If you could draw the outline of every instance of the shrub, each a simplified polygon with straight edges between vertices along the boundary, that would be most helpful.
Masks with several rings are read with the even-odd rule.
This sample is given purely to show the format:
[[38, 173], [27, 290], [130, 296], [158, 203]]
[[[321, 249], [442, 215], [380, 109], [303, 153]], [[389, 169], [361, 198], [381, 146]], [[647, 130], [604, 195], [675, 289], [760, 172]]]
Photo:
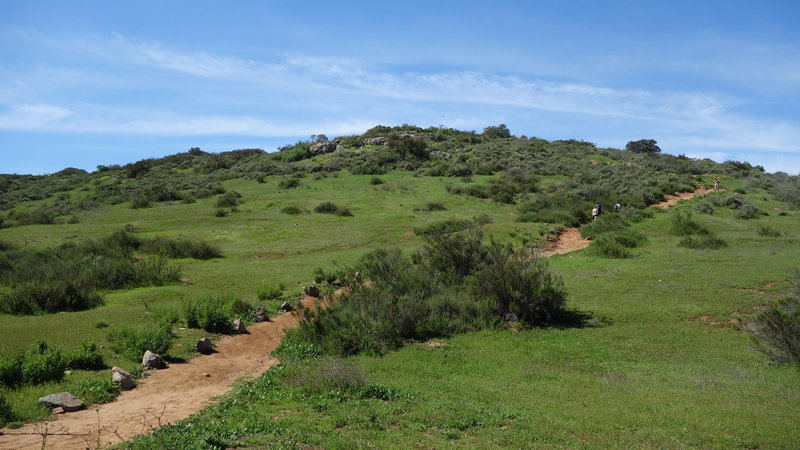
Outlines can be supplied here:
[[447, 209], [442, 203], [427, 203], [427, 205], [422, 209], [425, 211], [443, 211]]
[[679, 245], [684, 247], [696, 249], [717, 249], [727, 247], [727, 242], [723, 239], [717, 237], [710, 234], [699, 236], [687, 236], [679, 242]]
[[773, 227], [764, 225], [760, 225], [758, 228], [758, 235], [766, 237], [779, 237], [783, 234], [781, 232]]
[[296, 178], [285, 178], [278, 183], [278, 187], [282, 189], [290, 189], [295, 188], [300, 186], [300, 180]]
[[414, 232], [416, 235], [421, 236], [436, 234], [450, 233], [464, 230], [474, 225], [470, 221], [462, 219], [447, 219], [447, 220], [435, 222], [422, 227], [415, 227]]
[[146, 196], [137, 195], [131, 199], [131, 208], [136, 209], [141, 209], [148, 208], [152, 206], [150, 201]]
[[286, 205], [288, 206], [284, 206], [281, 210], [282, 213], [293, 215], [301, 214], [303, 211], [298, 206], [292, 205]]
[[711, 215], [715, 214], [714, 213], [714, 209], [712, 204], [708, 202], [702, 202], [704, 203], [699, 203], [694, 205], [694, 209], [699, 212]]
[[340, 206], [338, 206], [336, 210], [335, 212], [334, 210], [334, 215], [344, 217], [349, 217], [353, 216], [352, 212], [346, 207]]
[[75, 370], [100, 370], [106, 368], [102, 354], [95, 343], [90, 341], [82, 340], [77, 347], [71, 350], [67, 351], [65, 355], [67, 368]]
[[632, 255], [630, 251], [623, 245], [611, 236], [607, 235], [602, 235], [593, 241], [589, 248], [587, 249], [587, 253], [591, 255], [612, 258], [630, 258]]
[[16, 420], [16, 416], [11, 406], [7, 401], [4, 396], [2, 392], [0, 392], [0, 427], [3, 427], [12, 422]]
[[257, 291], [257, 297], [260, 301], [271, 300], [277, 300], [282, 298], [285, 288], [285, 284], [281, 282], [269, 282], [262, 285]]
[[705, 226], [692, 220], [692, 215], [691, 211], [685, 211], [675, 210], [672, 219], [672, 229], [673, 233], [679, 236], [687, 236], [700, 234], [701, 235], [707, 235], [711, 233]]
[[384, 183], [384, 181], [379, 177], [375, 176], [370, 179], [370, 184], [373, 185], [379, 185]]
[[177, 238], [173, 239], [164, 237], [157, 237], [142, 241], [141, 251], [152, 254], [157, 254], [173, 258], [191, 258], [205, 260], [222, 257], [222, 252], [219, 248], [201, 240], [186, 238]]
[[753, 205], [749, 203], [745, 203], [740, 206], [734, 211], [734, 217], [745, 220], [752, 219], [758, 217], [761, 213], [761, 211]]
[[603, 215], [600, 215], [596, 220], [581, 226], [580, 229], [581, 236], [585, 237], [596, 236], [605, 233], [617, 231], [626, 228], [628, 224], [624, 217], [618, 214], [607, 214]]
[[148, 350], [160, 355], [164, 355], [171, 347], [174, 336], [169, 328], [160, 323], [150, 324], [142, 328], [123, 327], [119, 330], [110, 331], [107, 336], [111, 349], [128, 359], [137, 362], [141, 361], [143, 354]]
[[225, 217], [231, 213], [229, 212], [224, 209], [220, 208], [215, 211], [215, 216], [218, 217]]
[[116, 399], [120, 393], [121, 389], [120, 385], [116, 383], [110, 378], [106, 378], [101, 380], [85, 380], [78, 383], [73, 389], [73, 395], [81, 399], [87, 404], [98, 404], [107, 403]]
[[336, 212], [338, 208], [337, 207], [334, 203], [327, 201], [317, 205], [314, 209], [314, 211], [318, 213], [327, 213], [332, 214]]
[[230, 330], [230, 324], [236, 317], [241, 318], [245, 316], [253, 309], [251, 305], [243, 301], [236, 296], [228, 294], [223, 295], [211, 295], [194, 299], [183, 303], [183, 309], [184, 319], [187, 327], [194, 328], [200, 328], [211, 333], [228, 333]]
[[26, 384], [40, 384], [51, 381], [57, 381], [62, 379], [67, 366], [67, 362], [61, 350], [51, 346], [46, 342], [41, 340], [34, 343], [26, 353], [22, 362], [21, 374], [22, 381]]
[[800, 365], [800, 269], [794, 268], [792, 286], [793, 290], [787, 298], [774, 303], [767, 309], [758, 314], [755, 320], [746, 326], [753, 334], [753, 339], [756, 348], [764, 353], [774, 361], [778, 363], [789, 363]]
[[233, 191], [228, 191], [223, 194], [217, 199], [216, 206], [221, 208], [226, 207], [234, 207], [239, 205], [240, 203], [239, 199], [243, 196], [237, 192]]

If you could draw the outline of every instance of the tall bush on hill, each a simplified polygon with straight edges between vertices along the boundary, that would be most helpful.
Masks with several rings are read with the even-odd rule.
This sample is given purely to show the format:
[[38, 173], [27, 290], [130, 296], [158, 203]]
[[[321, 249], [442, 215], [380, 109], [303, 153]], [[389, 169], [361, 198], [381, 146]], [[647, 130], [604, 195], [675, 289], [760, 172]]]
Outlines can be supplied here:
[[561, 281], [548, 271], [545, 260], [532, 257], [525, 252], [493, 241], [485, 243], [480, 229], [476, 227], [460, 232], [439, 231], [425, 236], [425, 246], [409, 258], [397, 249], [379, 249], [365, 254], [354, 267], [345, 269], [349, 273], [360, 272], [368, 284], [354, 283], [342, 291], [338, 298], [327, 305], [304, 310], [300, 326], [289, 332], [290, 339], [313, 344], [325, 353], [343, 355], [362, 353], [382, 354], [401, 345], [406, 339], [424, 339], [495, 326], [505, 320], [519, 321], [529, 324], [546, 324], [558, 321], [563, 311], [566, 295]]
[[793, 279], [791, 283], [792, 290], [787, 297], [774, 303], [767, 309], [758, 314], [755, 320], [746, 326], [753, 334], [753, 340], [757, 349], [764, 353], [777, 363], [788, 363], [800, 365], [800, 268], [795, 268], [793, 272]]

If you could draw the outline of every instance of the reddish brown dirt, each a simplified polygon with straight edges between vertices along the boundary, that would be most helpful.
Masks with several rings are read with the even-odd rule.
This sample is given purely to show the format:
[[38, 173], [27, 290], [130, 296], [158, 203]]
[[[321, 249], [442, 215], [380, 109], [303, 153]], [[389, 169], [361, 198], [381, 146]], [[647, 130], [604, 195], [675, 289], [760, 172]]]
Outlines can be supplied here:
[[82, 411], [55, 416], [53, 421], [29, 424], [17, 429], [1, 429], [0, 449], [15, 449], [42, 448], [43, 433], [47, 433], [46, 448], [69, 449], [97, 448], [98, 444], [98, 430], [100, 434], [100, 446], [104, 448], [152, 430], [160, 425], [172, 423], [200, 410], [211, 398], [227, 393], [237, 378], [244, 376], [258, 376], [278, 362], [269, 355], [277, 347], [284, 335], [284, 328], [294, 326], [298, 319], [291, 314], [282, 314], [271, 321], [255, 324], [248, 329], [249, 334], [221, 337], [217, 343], [216, 352], [207, 356], [201, 356], [179, 364], [171, 364], [169, 368], [152, 372], [150, 376], [140, 380], [137, 388], [122, 393], [115, 402], [94, 406]]
[[557, 239], [553, 242], [548, 242], [545, 251], [541, 253], [541, 256], [548, 257], [559, 254], [564, 254], [586, 248], [592, 242], [581, 237], [579, 230], [576, 228], [562, 228], [558, 235]]

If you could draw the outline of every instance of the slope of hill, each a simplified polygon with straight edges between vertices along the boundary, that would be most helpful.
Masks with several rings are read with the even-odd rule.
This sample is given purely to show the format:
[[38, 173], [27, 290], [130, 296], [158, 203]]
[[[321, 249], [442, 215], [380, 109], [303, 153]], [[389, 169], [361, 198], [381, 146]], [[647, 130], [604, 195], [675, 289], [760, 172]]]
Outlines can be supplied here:
[[[746, 163], [709, 161], [596, 147], [588, 142], [512, 138], [503, 127], [488, 127], [484, 133], [407, 127], [377, 127], [360, 136], [297, 143], [272, 154], [250, 149], [211, 155], [198, 150], [89, 173], [69, 169], [44, 177], [0, 175], [3, 302], [20, 288], [13, 271], [25, 254], [70, 243], [80, 246], [124, 229], [140, 239], [184, 239], [220, 248], [223, 258], [199, 259], [173, 255], [182, 281], [165, 285], [98, 289], [104, 304], [87, 310], [28, 316], [0, 315], [0, 349], [8, 353], [43, 339], [69, 347], [86, 338], [100, 344], [106, 363], [136, 370], [136, 364], [110, 350], [112, 332], [169, 318], [178, 338], [169, 353], [175, 363], [192, 355], [190, 344], [206, 331], [184, 327], [186, 303], [225, 294], [247, 304], [257, 304], [259, 293], [273, 312], [283, 300], [295, 301], [302, 285], [342, 281], [336, 270], [355, 264], [364, 252], [378, 248], [398, 248], [405, 252], [421, 247], [426, 231], [480, 221], [485, 234], [516, 248], [543, 248], [561, 226], [577, 226], [595, 242], [585, 251], [551, 258], [549, 268], [564, 281], [568, 309], [585, 318], [578, 326], [532, 327], [522, 324], [509, 331], [504, 325], [437, 338], [426, 345], [407, 345], [378, 359], [362, 355], [343, 359], [281, 357], [285, 365], [247, 384], [186, 426], [169, 427], [134, 445], [144, 446], [316, 445], [446, 446], [457, 445], [545, 446], [666, 445], [697, 446], [786, 446], [799, 439], [792, 425], [800, 420], [796, 369], [766, 364], [766, 358], [748, 347], [750, 336], [736, 326], [788, 291], [790, 269], [798, 264], [796, 210], [800, 196], [798, 177], [767, 173]], [[647, 208], [669, 195], [711, 185], [716, 175], [727, 190], [677, 205], [726, 246], [715, 250], [671, 234], [676, 214]], [[30, 403], [50, 390], [102, 382], [108, 373], [79, 369], [57, 384], [29, 385], [3, 390], [14, 420], [30, 420], [47, 414]], [[602, 219], [591, 224], [590, 212], [596, 201], [604, 206]], [[308, 350], [307, 343], [292, 340], [291, 344]], [[619, 214], [611, 212], [615, 202], [623, 205]]]

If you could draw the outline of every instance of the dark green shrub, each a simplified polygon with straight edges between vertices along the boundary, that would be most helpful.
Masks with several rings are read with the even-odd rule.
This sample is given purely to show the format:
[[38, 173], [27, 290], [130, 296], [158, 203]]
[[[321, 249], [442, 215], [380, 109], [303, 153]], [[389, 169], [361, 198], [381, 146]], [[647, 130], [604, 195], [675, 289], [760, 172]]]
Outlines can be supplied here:
[[85, 380], [80, 382], [72, 389], [75, 396], [83, 400], [87, 404], [101, 404], [110, 402], [114, 400], [119, 396], [121, 389], [120, 385], [116, 383], [110, 378], [100, 380]]
[[174, 336], [169, 328], [160, 323], [154, 323], [141, 328], [124, 327], [118, 330], [114, 330], [109, 333], [107, 337], [112, 350], [130, 360], [137, 362], [141, 361], [142, 357], [147, 350], [163, 356], [170, 349]]
[[710, 234], [698, 236], [687, 236], [679, 242], [679, 245], [684, 247], [696, 249], [717, 249], [727, 247], [727, 242], [723, 239], [717, 237]]
[[740, 206], [734, 211], [734, 217], [745, 220], [756, 218], [761, 215], [761, 211], [753, 205], [749, 203], [745, 203]]
[[[791, 296], [771, 304], [769, 309], [762, 311], [747, 327], [753, 334], [753, 340], [757, 349], [765, 354], [777, 363], [788, 363], [800, 365], [800, 296]], [[795, 281], [800, 280], [796, 274]]]
[[281, 210], [282, 213], [293, 215], [301, 214], [303, 211], [298, 206], [292, 205], [286, 205], [288, 206], [284, 206]]
[[714, 213], [714, 209], [712, 204], [708, 202], [702, 202], [704, 203], [699, 203], [694, 205], [694, 209], [699, 212], [711, 215], [715, 214]]
[[90, 341], [82, 340], [77, 347], [67, 351], [65, 354], [67, 368], [74, 370], [100, 370], [106, 368], [102, 354], [95, 343]]
[[758, 228], [758, 235], [766, 237], [779, 237], [783, 234], [781, 232], [773, 227], [764, 225], [760, 225]]
[[215, 216], [218, 217], [225, 217], [229, 215], [230, 213], [230, 212], [224, 209], [220, 208], [215, 211]]
[[226, 294], [224, 295], [210, 295], [183, 302], [183, 313], [186, 326], [192, 328], [200, 328], [211, 333], [230, 333], [230, 323], [236, 318], [242, 318], [249, 314], [253, 307], [236, 296]]
[[584, 238], [589, 237], [599, 236], [600, 234], [612, 232], [625, 229], [628, 225], [628, 224], [624, 217], [618, 214], [602, 214], [595, 220], [580, 227], [580, 233]]
[[336, 210], [334, 211], [334, 215], [344, 217], [349, 217], [353, 216], [352, 212], [346, 207], [342, 206], [337, 206]]
[[327, 201], [317, 205], [314, 209], [314, 211], [318, 213], [327, 213], [332, 214], [336, 212], [338, 208], [334, 203]]
[[370, 179], [370, 184], [375, 185], [379, 185], [384, 183], [384, 181], [379, 177], [375, 176]]
[[142, 209], [151, 207], [152, 205], [150, 201], [147, 197], [138, 195], [132, 198], [131, 201], [131, 208], [136, 209]]
[[257, 298], [262, 301], [269, 300], [277, 300], [283, 297], [283, 293], [285, 289], [285, 284], [281, 282], [269, 282], [264, 284], [258, 289], [257, 294]]
[[433, 234], [450, 233], [464, 230], [474, 225], [470, 221], [462, 219], [447, 219], [447, 220], [435, 222], [422, 227], [414, 227], [414, 233], [419, 236], [423, 236]]
[[602, 235], [593, 241], [587, 250], [587, 254], [595, 256], [598, 256], [610, 258], [630, 258], [632, 255], [628, 248], [609, 235]]
[[243, 196], [237, 192], [233, 191], [228, 191], [223, 194], [217, 199], [216, 206], [221, 208], [226, 207], [234, 207], [239, 205], [240, 203], [239, 199]]
[[8, 314], [21, 315], [33, 315], [59, 312], [64, 311], [79, 311], [93, 308], [103, 304], [103, 299], [90, 284], [79, 279], [75, 281], [69, 280], [59, 280], [35, 282], [24, 282], [17, 284], [13, 290], [0, 295], [0, 312]]
[[710, 231], [703, 225], [692, 220], [692, 215], [691, 211], [685, 211], [675, 210], [671, 219], [672, 225], [672, 232], [679, 236], [704, 235], [709, 235]]
[[67, 362], [61, 350], [50, 346], [46, 341], [36, 341], [29, 349], [26, 353], [22, 365], [22, 381], [26, 384], [40, 384], [52, 381], [57, 381], [62, 379], [67, 368]]
[[278, 183], [278, 187], [282, 189], [290, 189], [295, 188], [300, 186], [300, 180], [296, 178], [287, 178], [282, 180]]
[[443, 211], [447, 209], [442, 203], [427, 203], [427, 205], [422, 209], [425, 211]]
[[205, 260], [222, 257], [222, 252], [219, 248], [201, 240], [186, 238], [176, 238], [156, 237], [142, 241], [141, 250], [147, 253], [163, 255], [172, 258], [189, 258]]
[[11, 406], [7, 401], [4, 396], [2, 392], [0, 392], [0, 427], [3, 427], [12, 422], [16, 420], [16, 416]]

